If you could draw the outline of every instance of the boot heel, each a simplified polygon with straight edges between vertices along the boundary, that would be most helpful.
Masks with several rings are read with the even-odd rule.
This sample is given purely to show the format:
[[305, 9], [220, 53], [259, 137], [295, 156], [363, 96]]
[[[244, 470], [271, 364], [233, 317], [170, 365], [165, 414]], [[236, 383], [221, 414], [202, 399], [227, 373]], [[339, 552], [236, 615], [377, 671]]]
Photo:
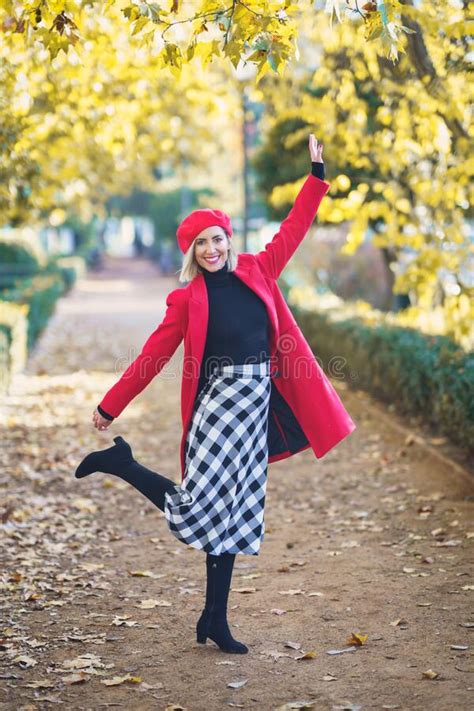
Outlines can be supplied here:
[[197, 633], [197, 643], [201, 644], [205, 644], [206, 643], [207, 637], [206, 635], [201, 633]]

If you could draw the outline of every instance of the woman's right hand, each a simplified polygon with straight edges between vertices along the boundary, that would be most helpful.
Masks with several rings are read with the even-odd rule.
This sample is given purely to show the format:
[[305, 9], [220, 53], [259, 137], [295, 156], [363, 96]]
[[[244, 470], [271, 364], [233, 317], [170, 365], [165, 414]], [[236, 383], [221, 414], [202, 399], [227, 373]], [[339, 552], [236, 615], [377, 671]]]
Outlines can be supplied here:
[[100, 414], [96, 408], [93, 413], [92, 420], [93, 424], [96, 429], [102, 430], [106, 430], [111, 425], [112, 421], [107, 419], [100, 415]]

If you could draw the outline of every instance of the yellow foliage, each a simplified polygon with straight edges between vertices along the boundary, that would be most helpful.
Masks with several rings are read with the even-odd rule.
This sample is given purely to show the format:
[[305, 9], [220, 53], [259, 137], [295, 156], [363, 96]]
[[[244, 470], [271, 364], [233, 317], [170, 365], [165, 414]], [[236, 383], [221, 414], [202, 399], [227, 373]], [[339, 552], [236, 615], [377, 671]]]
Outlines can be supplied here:
[[[117, 9], [112, 7], [101, 20], [84, 6], [78, 21], [87, 41], [78, 54], [75, 49], [55, 57], [54, 66], [49, 65], [48, 50], [38, 45], [25, 48], [22, 40], [11, 47], [6, 42], [0, 48], [0, 122], [4, 139], [0, 149], [0, 211], [3, 223], [34, 223], [51, 209], [76, 212], [86, 221], [94, 213], [103, 214], [104, 201], [111, 192], [124, 193], [136, 184], [145, 189], [153, 189], [156, 183], [151, 171], [164, 161], [180, 170], [185, 156], [192, 155], [193, 165], [204, 174], [211, 155], [224, 154], [224, 142], [229, 139], [230, 118], [237, 113], [239, 100], [237, 92], [231, 97], [225, 82], [211, 82], [203, 68], [189, 66], [171, 42], [160, 47], [158, 40], [151, 52], [132, 39]], [[219, 194], [227, 182], [221, 177], [209, 176]], [[216, 41], [202, 45], [208, 51], [216, 51]], [[176, 91], [175, 79], [180, 71], [180, 90]], [[176, 63], [169, 70], [167, 61]], [[63, 213], [55, 212], [54, 219]]]
[[[210, 54], [229, 58], [235, 68], [250, 46], [255, 51], [250, 60], [258, 65], [257, 84], [266, 73], [273, 72], [281, 76], [287, 63], [300, 55], [295, 40], [299, 24], [315, 11], [311, 0], [285, 0], [285, 4], [268, 0], [249, 0], [226, 4], [211, 0], [173, 5], [169, 11], [156, 2], [133, 0], [126, 6], [116, 0], [108, 0], [101, 4], [100, 15], [91, 0], [77, 0], [73, 2], [55, 0], [39, 3], [35, 0], [4, 0], [0, 9], [0, 21], [6, 42], [13, 47], [20, 36], [26, 47], [31, 47], [34, 41], [40, 42], [54, 61], [61, 51], [67, 56], [70, 49], [89, 43], [94, 29], [105, 25], [120, 12], [130, 25], [129, 34], [141, 46], [152, 47], [155, 40], [155, 30], [159, 31], [164, 47], [161, 56], [162, 61], [178, 79], [183, 62], [193, 62], [196, 51], [206, 34], [215, 37], [216, 47]], [[381, 9], [367, 2], [357, 10], [364, 23], [364, 35], [367, 41], [377, 40], [378, 50], [393, 60], [405, 51], [400, 36], [411, 31], [401, 23], [400, 14], [401, 6], [398, 0], [386, 0]], [[343, 18], [340, 7], [342, 0], [329, 0], [324, 10], [330, 14], [330, 24], [334, 12], [341, 23], [341, 35], [351, 36], [352, 30], [342, 22]], [[341, 101], [350, 102], [351, 85], [349, 81], [341, 90]], [[451, 30], [455, 37], [465, 28], [459, 21]], [[359, 113], [356, 120], [364, 119]], [[359, 66], [357, 73], [363, 73]]]
[[[4, 221], [27, 222], [53, 209], [56, 223], [72, 208], [84, 218], [101, 211], [109, 192], [124, 192], [136, 183], [145, 189], [155, 187], [151, 171], [164, 160], [179, 170], [184, 158], [191, 158], [195, 174], [207, 170], [210, 156], [229, 149], [220, 136], [240, 110], [237, 100], [229, 97], [231, 73], [245, 55], [257, 67], [258, 96], [269, 104], [277, 121], [297, 117], [303, 134], [313, 132], [324, 141], [331, 190], [319, 208], [318, 219], [332, 223], [351, 221], [345, 253], [353, 253], [362, 243], [369, 227], [374, 231], [373, 244], [389, 249], [397, 265], [396, 288], [409, 293], [421, 310], [443, 309], [445, 328], [461, 333], [468, 312], [462, 298], [472, 299], [472, 288], [458, 277], [469, 251], [467, 212], [474, 196], [471, 106], [472, 87], [463, 35], [471, 31], [465, 4], [425, 2], [416, 7], [395, 1], [359, 4], [363, 16], [346, 21], [344, 0], [329, 1], [327, 10], [341, 21], [331, 26], [310, 0], [252, 0], [226, 4], [212, 0], [180, 4], [177, 10], [151, 2], [106, 0], [100, 10], [87, 0], [50, 0], [39, 7], [37, 0], [4, 0], [0, 8], [3, 44], [0, 48], [0, 121], [4, 138], [0, 151], [0, 212]], [[302, 181], [275, 189], [271, 199], [274, 205], [291, 204]], [[460, 293], [449, 292], [446, 273], [453, 276]], [[407, 43], [419, 40], [415, 52], [405, 53]], [[410, 34], [407, 23], [418, 22], [417, 34]], [[303, 74], [304, 91], [298, 83], [295, 68]], [[381, 54], [394, 60], [400, 55], [398, 63], [382, 61]]]
[[[452, 43], [449, 27], [457, 37], [468, 11], [466, 6], [425, 2], [421, 9], [403, 5], [403, 18], [419, 23], [418, 34], [427, 56], [418, 66], [419, 43], [413, 56], [402, 55], [397, 66], [381, 62], [376, 45], [365, 41], [356, 22], [343, 22], [330, 28], [316, 20], [310, 28], [302, 23], [300, 30], [308, 47], [307, 58], [314, 66], [309, 85], [314, 94], [299, 93], [295, 80], [272, 84], [271, 105], [275, 123], [302, 118], [324, 144], [328, 180], [332, 187], [318, 209], [318, 221], [332, 223], [350, 222], [344, 254], [353, 255], [365, 239], [370, 226], [374, 246], [388, 249], [395, 271], [394, 291], [409, 294], [414, 307], [403, 314], [411, 325], [424, 329], [436, 328], [466, 345], [472, 342], [472, 311], [474, 299], [472, 264], [467, 258], [474, 252], [469, 236], [468, 210], [474, 199], [474, 163], [472, 147], [474, 128], [471, 121], [472, 83], [468, 68], [465, 42]], [[318, 48], [317, 63], [313, 61], [312, 48]], [[425, 68], [432, 64], [432, 74]]]

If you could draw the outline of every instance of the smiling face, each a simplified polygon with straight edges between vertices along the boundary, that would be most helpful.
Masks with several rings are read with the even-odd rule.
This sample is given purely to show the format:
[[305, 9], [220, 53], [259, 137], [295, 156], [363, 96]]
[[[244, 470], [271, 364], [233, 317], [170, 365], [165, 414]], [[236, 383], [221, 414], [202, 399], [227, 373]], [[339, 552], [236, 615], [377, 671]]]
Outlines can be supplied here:
[[205, 229], [196, 237], [195, 241], [194, 254], [196, 261], [201, 268], [211, 272], [216, 271], [222, 268], [226, 262], [229, 248], [228, 238], [222, 227], [218, 226], [212, 227], [212, 226]]

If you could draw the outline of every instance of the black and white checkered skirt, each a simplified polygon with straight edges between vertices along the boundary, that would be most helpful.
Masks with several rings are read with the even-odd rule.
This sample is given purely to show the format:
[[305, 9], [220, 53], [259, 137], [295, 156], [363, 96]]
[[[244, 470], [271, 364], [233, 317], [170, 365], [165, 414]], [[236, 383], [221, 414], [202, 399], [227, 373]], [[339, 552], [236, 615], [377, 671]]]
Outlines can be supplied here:
[[271, 389], [270, 360], [262, 363], [229, 365], [217, 367], [197, 397], [191, 422], [186, 439], [185, 460], [185, 475], [181, 485], [175, 487], [176, 493], [165, 494], [165, 516], [171, 531], [176, 538], [189, 545], [215, 555], [226, 553], [258, 554], [264, 535], [264, 508], [266, 489], [268, 457], [267, 439], [268, 413]]

